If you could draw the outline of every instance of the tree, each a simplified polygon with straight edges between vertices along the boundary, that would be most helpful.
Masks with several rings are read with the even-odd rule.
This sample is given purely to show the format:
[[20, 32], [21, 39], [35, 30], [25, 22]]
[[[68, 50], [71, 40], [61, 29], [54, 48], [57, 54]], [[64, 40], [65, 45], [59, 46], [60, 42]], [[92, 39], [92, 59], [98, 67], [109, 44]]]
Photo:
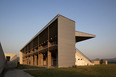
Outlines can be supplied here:
[[101, 59], [100, 62], [100, 64], [103, 64], [103, 59]]

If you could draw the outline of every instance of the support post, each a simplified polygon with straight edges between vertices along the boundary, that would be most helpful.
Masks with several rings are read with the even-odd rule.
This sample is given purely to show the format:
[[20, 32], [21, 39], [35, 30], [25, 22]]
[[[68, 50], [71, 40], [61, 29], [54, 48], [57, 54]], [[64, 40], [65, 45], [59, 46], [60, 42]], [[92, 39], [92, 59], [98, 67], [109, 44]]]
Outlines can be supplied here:
[[41, 52], [41, 66], [43, 66], [43, 54]]
[[33, 56], [31, 56], [31, 65], [33, 65]]
[[48, 67], [51, 66], [51, 53], [52, 52], [48, 51]]
[[39, 63], [41, 63], [40, 60], [41, 62], [40, 55], [40, 54], [38, 54], [38, 66], [42, 65]]
[[37, 55], [34, 55], [35, 63], [33, 64], [37, 65]]

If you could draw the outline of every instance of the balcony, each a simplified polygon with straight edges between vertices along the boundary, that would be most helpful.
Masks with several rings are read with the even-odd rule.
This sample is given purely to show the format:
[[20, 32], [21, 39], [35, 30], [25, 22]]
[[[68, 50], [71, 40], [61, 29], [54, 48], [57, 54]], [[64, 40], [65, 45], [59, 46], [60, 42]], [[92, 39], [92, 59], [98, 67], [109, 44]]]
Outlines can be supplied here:
[[53, 50], [57, 48], [57, 46], [56, 42], [51, 42], [53, 43], [48, 44], [50, 45], [40, 46], [37, 48], [39, 49], [34, 51], [36, 52], [31, 52], [24, 55], [23, 57], [26, 57], [31, 56], [35, 54], [39, 54], [37, 53], [42, 52], [40, 53], [48, 51], [48, 49], [51, 50]]

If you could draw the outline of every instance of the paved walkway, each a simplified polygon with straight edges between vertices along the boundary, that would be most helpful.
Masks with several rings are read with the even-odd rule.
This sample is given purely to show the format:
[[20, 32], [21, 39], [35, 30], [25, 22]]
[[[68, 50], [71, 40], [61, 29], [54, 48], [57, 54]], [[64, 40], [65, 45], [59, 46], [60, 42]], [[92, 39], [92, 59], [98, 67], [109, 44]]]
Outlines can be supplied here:
[[18, 69], [11, 69], [7, 71], [6, 71], [4, 75], [4, 77], [33, 77], [35, 76], [31, 76], [31, 75], [27, 73], [22, 70]]

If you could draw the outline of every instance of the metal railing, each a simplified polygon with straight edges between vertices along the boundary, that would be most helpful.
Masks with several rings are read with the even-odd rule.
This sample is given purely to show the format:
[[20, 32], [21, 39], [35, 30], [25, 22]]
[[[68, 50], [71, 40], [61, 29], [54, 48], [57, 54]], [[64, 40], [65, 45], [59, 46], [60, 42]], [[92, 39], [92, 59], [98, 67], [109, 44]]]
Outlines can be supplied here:
[[[36, 50], [39, 52], [40, 51], [46, 49], [53, 46], [57, 45], [56, 42], [51, 42], [53, 43], [50, 43], [49, 47], [47, 46], [49, 45], [46, 45], [38, 48], [40, 49]], [[33, 53], [28, 53], [24, 55], [24, 57], [28, 56], [36, 52], [31, 52]]]

